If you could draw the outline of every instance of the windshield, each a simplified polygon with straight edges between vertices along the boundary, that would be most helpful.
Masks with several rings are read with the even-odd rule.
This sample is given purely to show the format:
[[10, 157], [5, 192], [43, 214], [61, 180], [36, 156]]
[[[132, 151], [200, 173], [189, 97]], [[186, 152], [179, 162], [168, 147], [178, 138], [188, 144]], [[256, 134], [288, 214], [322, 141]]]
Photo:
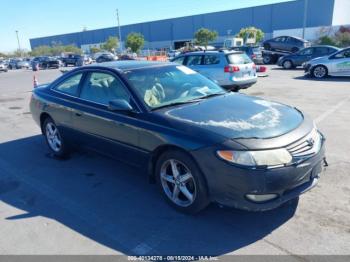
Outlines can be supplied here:
[[189, 103], [209, 96], [223, 94], [227, 92], [216, 84], [205, 77], [184, 66], [163, 66], [161, 67], [132, 70], [124, 72], [126, 76], [131, 83], [141, 99], [152, 109], [156, 109], [161, 107], [184, 103]]
[[231, 54], [227, 55], [227, 59], [230, 65], [231, 64], [236, 65], [243, 64], [247, 64], [252, 63], [251, 59], [244, 53], [238, 53], [234, 54]]

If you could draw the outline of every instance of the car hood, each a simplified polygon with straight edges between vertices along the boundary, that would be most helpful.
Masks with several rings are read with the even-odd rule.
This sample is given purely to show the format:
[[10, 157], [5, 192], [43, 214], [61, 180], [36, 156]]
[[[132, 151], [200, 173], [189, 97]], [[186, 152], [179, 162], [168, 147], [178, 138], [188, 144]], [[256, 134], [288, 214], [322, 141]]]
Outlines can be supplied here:
[[184, 124], [203, 129], [212, 132], [230, 139], [235, 138], [271, 138], [283, 135], [297, 128], [302, 123], [304, 118], [301, 112], [291, 107], [278, 103], [264, 100], [260, 98], [240, 94], [231, 93], [221, 96], [212, 98], [199, 102], [165, 110], [162, 113], [170, 120], [178, 122], [177, 128]]

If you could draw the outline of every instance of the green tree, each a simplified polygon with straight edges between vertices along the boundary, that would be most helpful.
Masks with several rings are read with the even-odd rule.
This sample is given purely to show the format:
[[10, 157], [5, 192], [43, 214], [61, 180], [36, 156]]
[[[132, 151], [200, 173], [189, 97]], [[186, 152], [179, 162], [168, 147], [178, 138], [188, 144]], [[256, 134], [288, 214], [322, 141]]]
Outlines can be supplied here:
[[118, 48], [119, 44], [119, 39], [116, 37], [109, 37], [105, 43], [101, 45], [102, 49], [104, 49], [111, 52]]
[[218, 33], [216, 31], [212, 31], [206, 28], [201, 28], [197, 31], [196, 31], [194, 36], [196, 44], [203, 45], [207, 50], [208, 43], [213, 41], [218, 37]]
[[317, 43], [321, 45], [331, 45], [335, 46], [337, 45], [336, 41], [331, 37], [326, 35], [325, 36], [321, 36], [318, 40]]
[[138, 53], [143, 47], [145, 42], [144, 37], [142, 34], [133, 32], [131, 33], [129, 33], [126, 39], [125, 45], [126, 47], [131, 49], [133, 51], [131, 52]]
[[82, 54], [82, 50], [76, 46], [72, 44], [73, 45], [69, 45], [63, 46], [63, 51], [68, 53], [81, 54]]
[[350, 46], [350, 33], [348, 32], [339, 32], [341, 31], [337, 32], [335, 36], [335, 40], [338, 46], [343, 47], [345, 47]]
[[245, 41], [248, 38], [254, 38], [254, 34], [256, 38], [256, 43], [257, 43], [261, 42], [264, 38], [264, 32], [260, 29], [253, 27], [248, 27], [246, 28], [242, 28], [238, 34], [237, 33], [237, 37], [240, 37], [244, 39]]
[[51, 47], [46, 45], [42, 45], [44, 46], [39, 46], [33, 49], [30, 53], [31, 56], [36, 56], [51, 55]]
[[90, 49], [90, 53], [94, 54], [99, 52], [102, 50], [100, 48], [96, 47], [91, 47]]
[[30, 53], [31, 56], [53, 56], [60, 55], [65, 52], [70, 53], [78, 54], [82, 54], [82, 50], [76, 46], [74, 45], [59, 45], [49, 46], [45, 45], [43, 46], [39, 46], [33, 49]]

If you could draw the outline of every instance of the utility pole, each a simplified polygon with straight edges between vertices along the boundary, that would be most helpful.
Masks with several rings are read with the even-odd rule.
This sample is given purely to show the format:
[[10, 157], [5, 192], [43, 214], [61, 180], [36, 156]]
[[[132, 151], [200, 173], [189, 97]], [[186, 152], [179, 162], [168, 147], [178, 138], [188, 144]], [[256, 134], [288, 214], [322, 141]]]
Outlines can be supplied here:
[[307, 14], [308, 4], [308, 0], [304, 0], [304, 12], [303, 21], [303, 25], [302, 38], [305, 38], [305, 34], [307, 23]]
[[119, 34], [120, 50], [121, 53], [123, 50], [122, 41], [121, 30], [119, 16], [119, 11], [120, 10], [116, 9], [117, 17], [118, 26]]
[[15, 31], [16, 33], [18, 45], [18, 49], [20, 53], [20, 54], [22, 58], [22, 52], [21, 48], [18, 34], [18, 30]]

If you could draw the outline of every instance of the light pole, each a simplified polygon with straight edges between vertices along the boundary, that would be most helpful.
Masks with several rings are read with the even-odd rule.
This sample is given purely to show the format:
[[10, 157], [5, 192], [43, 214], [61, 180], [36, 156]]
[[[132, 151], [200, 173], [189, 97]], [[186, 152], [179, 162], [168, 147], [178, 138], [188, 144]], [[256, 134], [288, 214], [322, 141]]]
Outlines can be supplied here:
[[305, 38], [305, 34], [307, 23], [307, 14], [308, 4], [308, 0], [304, 0], [304, 12], [303, 21], [303, 25], [302, 38]]
[[18, 49], [20, 53], [21, 58], [22, 57], [22, 53], [20, 45], [20, 43], [18, 34], [18, 30], [15, 31], [16, 33], [18, 45]]
[[121, 54], [123, 50], [122, 41], [121, 30], [119, 16], [119, 11], [120, 10], [116, 9], [117, 17], [118, 27], [119, 35], [120, 49]]

